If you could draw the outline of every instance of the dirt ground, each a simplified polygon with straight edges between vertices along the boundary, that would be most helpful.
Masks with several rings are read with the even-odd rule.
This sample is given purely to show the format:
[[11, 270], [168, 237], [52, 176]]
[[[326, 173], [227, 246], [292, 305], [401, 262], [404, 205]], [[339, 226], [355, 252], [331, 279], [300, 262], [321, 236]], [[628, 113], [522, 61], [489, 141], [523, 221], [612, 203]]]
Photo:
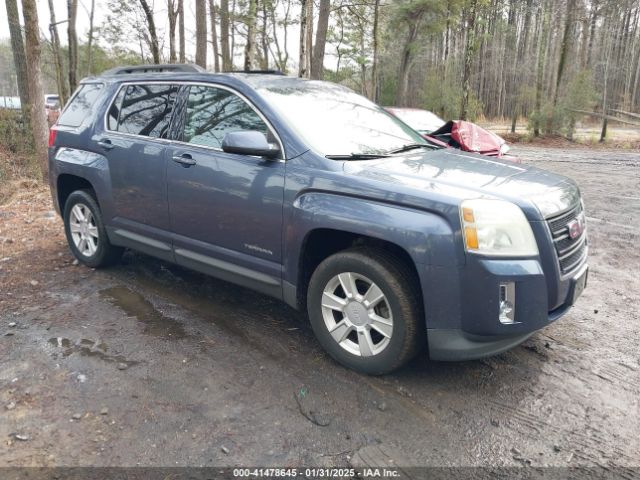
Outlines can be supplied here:
[[53, 213], [48, 191], [28, 185], [0, 209], [0, 466], [320, 466], [344, 466], [360, 462], [365, 455], [384, 455], [404, 466], [527, 466], [640, 467], [640, 275], [640, 154], [627, 152], [547, 149], [519, 146], [514, 151], [526, 162], [574, 177], [581, 185], [586, 205], [591, 246], [589, 286], [571, 312], [514, 350], [486, 360], [461, 363], [430, 362], [424, 354], [398, 373], [383, 377], [365, 377], [336, 365], [318, 346], [304, 317], [271, 298], [138, 254], [127, 253], [120, 266], [98, 271], [76, 265], [66, 245], [60, 219]]

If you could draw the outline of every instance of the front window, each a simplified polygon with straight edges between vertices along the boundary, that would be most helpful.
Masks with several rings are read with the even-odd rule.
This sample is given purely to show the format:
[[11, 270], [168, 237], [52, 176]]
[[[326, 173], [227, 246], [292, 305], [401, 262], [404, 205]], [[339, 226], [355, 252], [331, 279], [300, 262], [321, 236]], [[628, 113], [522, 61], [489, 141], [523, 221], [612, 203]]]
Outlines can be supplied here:
[[344, 87], [329, 83], [292, 81], [294, 82], [260, 88], [257, 90], [275, 107], [291, 128], [295, 130], [314, 151], [327, 156], [350, 155], [382, 155], [412, 144], [426, 144], [425, 140], [416, 132], [374, 103]]
[[191, 86], [189, 93], [186, 111], [186, 119], [182, 141], [189, 143], [221, 149], [223, 139], [227, 133], [245, 130], [262, 132], [269, 139], [273, 139], [268, 126], [249, 104], [233, 93], [224, 89], [206, 86]]

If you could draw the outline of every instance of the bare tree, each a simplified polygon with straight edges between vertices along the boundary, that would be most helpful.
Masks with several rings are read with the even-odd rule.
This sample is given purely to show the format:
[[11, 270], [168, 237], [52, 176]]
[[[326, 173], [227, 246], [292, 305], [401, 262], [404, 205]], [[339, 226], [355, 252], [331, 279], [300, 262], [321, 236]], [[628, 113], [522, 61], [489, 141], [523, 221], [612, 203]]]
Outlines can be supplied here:
[[564, 31], [560, 48], [560, 56], [558, 64], [554, 97], [553, 98], [553, 105], [556, 106], [558, 102], [559, 91], [565, 69], [565, 65], [569, 48], [571, 32], [573, 26], [575, 5], [575, 0], [567, 0], [567, 7], [565, 20]]
[[465, 49], [462, 88], [460, 118], [462, 120], [467, 120], [469, 113], [470, 81], [472, 60], [474, 55], [475, 47], [475, 24], [478, 0], [471, 0], [469, 5], [467, 19], [467, 37]]
[[14, 63], [16, 71], [18, 91], [19, 93], [23, 115], [28, 118], [30, 106], [30, 99], [27, 76], [27, 67], [24, 44], [20, 22], [17, 0], [5, 0], [10, 34], [10, 39]]
[[214, 63], [214, 72], [220, 72], [220, 66], [219, 49], [217, 31], [216, 19], [217, 15], [216, 13], [217, 9], [214, 0], [209, 0], [210, 19], [211, 35], [211, 41], [213, 49]]
[[179, 9], [176, 3], [176, 0], [167, 0], [168, 17], [169, 27], [169, 63], [176, 63], [177, 59], [176, 48], [176, 42], [175, 33], [179, 13]]
[[311, 56], [313, 33], [313, 0], [301, 0], [300, 27], [299, 67], [299, 76], [303, 78], [310, 78], [311, 60]]
[[54, 61], [56, 77], [56, 83], [61, 105], [64, 105], [69, 95], [67, 79], [63, 71], [63, 63], [62, 54], [60, 46], [60, 41], [54, 7], [53, 0], [48, 0], [48, 4], [50, 13], [50, 23], [49, 28], [51, 36], [51, 44]]
[[154, 64], [161, 64], [159, 43], [154, 18], [153, 11], [149, 4], [146, 0], [140, 0], [140, 4], [144, 13], [146, 21], [146, 24], [149, 36], [148, 37], [148, 42], [151, 52]]
[[91, 0], [91, 5], [89, 13], [89, 29], [88, 33], [87, 54], [87, 58], [86, 62], [87, 68], [87, 73], [89, 76], [92, 72], [93, 52], [94, 26], [95, 0]]
[[206, 69], [207, 51], [207, 27], [206, 4], [206, 0], [195, 0], [196, 31], [196, 51], [195, 58], [196, 64]]
[[230, 25], [229, 0], [221, 0], [220, 5], [220, 33], [222, 61], [222, 67], [223, 71], [229, 71], [233, 69], [232, 58], [231, 56], [229, 39], [230, 33]]
[[46, 119], [44, 112], [44, 96], [41, 77], [41, 51], [36, 0], [22, 0], [22, 7], [25, 24], [25, 38], [27, 66], [27, 73], [31, 102], [31, 110], [30, 121], [36, 158], [44, 181], [48, 178], [47, 144], [47, 137], [48, 131]]
[[69, 62], [68, 69], [69, 86], [71, 93], [77, 88], [78, 63], [78, 44], [76, 26], [78, 0], [67, 0], [68, 22], [68, 54]]
[[247, 28], [247, 39], [245, 47], [245, 57], [244, 66], [245, 70], [251, 70], [256, 68], [256, 27], [257, 5], [257, 0], [249, 0], [246, 24]]
[[373, 36], [373, 53], [371, 79], [371, 92], [373, 102], [378, 102], [379, 94], [378, 64], [379, 60], [379, 14], [380, 0], [375, 0], [374, 7], [374, 16], [372, 38]]
[[323, 66], [324, 60], [330, 11], [331, 5], [331, 0], [320, 0], [319, 12], [317, 26], [315, 41], [312, 58], [310, 76], [314, 79], [323, 79], [324, 70]]
[[178, 0], [178, 9], [179, 23], [178, 27], [179, 33], [179, 63], [186, 63], [185, 42], [185, 35], [184, 12], [184, 0]]

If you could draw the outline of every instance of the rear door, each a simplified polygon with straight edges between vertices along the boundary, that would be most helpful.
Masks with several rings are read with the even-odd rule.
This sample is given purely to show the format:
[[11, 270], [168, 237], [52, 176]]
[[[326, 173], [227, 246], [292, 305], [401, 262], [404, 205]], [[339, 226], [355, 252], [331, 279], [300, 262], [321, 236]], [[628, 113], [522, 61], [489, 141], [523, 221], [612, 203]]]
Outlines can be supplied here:
[[275, 295], [280, 296], [282, 244], [282, 214], [285, 164], [282, 159], [268, 160], [263, 158], [222, 152], [221, 144], [226, 133], [242, 130], [261, 131], [270, 141], [279, 142], [274, 131], [259, 112], [248, 100], [226, 87], [210, 85], [191, 85], [186, 93], [186, 101], [178, 124], [183, 125], [169, 155], [167, 178], [170, 216], [176, 262], [186, 266]]
[[95, 139], [99, 147], [108, 160], [113, 199], [113, 217], [109, 220], [111, 237], [119, 244], [135, 248], [163, 258], [172, 259], [166, 181], [168, 134], [179, 86], [169, 83], [123, 84], [108, 110], [104, 132]]

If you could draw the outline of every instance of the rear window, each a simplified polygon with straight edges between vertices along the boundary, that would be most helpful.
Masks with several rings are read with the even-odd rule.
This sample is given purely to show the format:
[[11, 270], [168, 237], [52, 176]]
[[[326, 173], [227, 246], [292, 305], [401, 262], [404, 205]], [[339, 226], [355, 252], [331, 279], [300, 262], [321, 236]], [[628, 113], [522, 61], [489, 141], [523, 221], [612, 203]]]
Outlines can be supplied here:
[[179, 87], [175, 85], [165, 84], [155, 85], [129, 85], [120, 90], [109, 110], [107, 122], [108, 128], [119, 132], [156, 138], [166, 138], [170, 123], [171, 116]]
[[74, 127], [78, 127], [83, 123], [84, 119], [88, 117], [92, 110], [94, 104], [98, 98], [103, 86], [102, 84], [83, 84], [78, 90], [62, 113], [57, 124]]

